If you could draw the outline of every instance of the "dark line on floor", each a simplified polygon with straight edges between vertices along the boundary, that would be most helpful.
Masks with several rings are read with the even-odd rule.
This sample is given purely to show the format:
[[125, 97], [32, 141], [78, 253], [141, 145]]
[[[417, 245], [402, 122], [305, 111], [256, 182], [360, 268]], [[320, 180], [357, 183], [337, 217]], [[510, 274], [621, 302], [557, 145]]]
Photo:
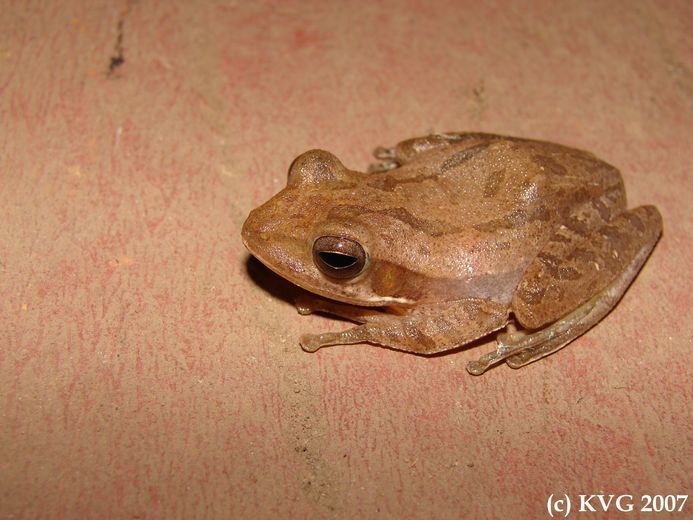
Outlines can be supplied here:
[[121, 13], [118, 19], [116, 29], [116, 40], [114, 46], [113, 53], [109, 60], [108, 73], [109, 76], [113, 75], [115, 71], [125, 63], [124, 38], [125, 26], [125, 22], [133, 2], [131, 0], [126, 2], [126, 4]]

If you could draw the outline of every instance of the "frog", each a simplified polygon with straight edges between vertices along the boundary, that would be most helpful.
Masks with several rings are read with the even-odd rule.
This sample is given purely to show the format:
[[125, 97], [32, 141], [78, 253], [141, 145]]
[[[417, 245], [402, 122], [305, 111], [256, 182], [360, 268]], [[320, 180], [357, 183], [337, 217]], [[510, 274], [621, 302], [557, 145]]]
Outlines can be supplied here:
[[327, 313], [356, 323], [343, 331], [300, 335], [299, 344], [307, 352], [334, 345], [371, 344], [425, 356], [459, 350], [472, 342], [495, 341], [495, 348], [465, 366], [470, 374], [479, 375], [502, 361], [516, 369], [556, 352], [593, 327], [615, 307], [648, 258], [662, 232], [662, 217], [653, 204], [627, 209], [625, 188], [620, 170], [589, 152], [548, 141], [475, 132], [449, 132], [428, 134], [374, 150], [375, 162], [364, 172], [349, 169], [329, 151], [314, 149], [303, 153], [291, 163], [285, 188], [250, 213], [242, 227], [242, 240], [248, 251], [268, 268], [306, 291], [295, 301], [299, 314]]

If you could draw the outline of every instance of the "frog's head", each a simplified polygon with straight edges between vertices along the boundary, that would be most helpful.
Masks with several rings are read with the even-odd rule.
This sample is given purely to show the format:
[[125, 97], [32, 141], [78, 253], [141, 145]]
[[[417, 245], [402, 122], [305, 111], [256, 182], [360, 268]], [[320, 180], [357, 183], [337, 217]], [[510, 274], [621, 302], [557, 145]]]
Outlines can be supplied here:
[[389, 246], [372, 214], [366, 214], [365, 208], [371, 209], [380, 203], [366, 184], [365, 174], [349, 170], [333, 155], [323, 150], [311, 150], [298, 157], [290, 167], [287, 186], [267, 202], [251, 212], [243, 226], [242, 235], [245, 246], [257, 258], [276, 273], [309, 291], [331, 299], [362, 306], [380, 306], [413, 303], [397, 282], [402, 276], [402, 269], [382, 260]]

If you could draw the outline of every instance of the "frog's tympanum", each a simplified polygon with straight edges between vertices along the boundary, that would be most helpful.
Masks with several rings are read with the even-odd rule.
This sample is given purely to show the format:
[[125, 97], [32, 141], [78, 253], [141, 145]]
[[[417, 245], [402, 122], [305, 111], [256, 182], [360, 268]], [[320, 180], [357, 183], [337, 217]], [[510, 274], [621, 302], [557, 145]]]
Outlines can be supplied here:
[[593, 326], [614, 307], [644, 263], [662, 232], [661, 216], [653, 205], [628, 210], [620, 171], [589, 153], [552, 143], [479, 133], [448, 133], [415, 138], [374, 152], [379, 161], [365, 173], [349, 170], [332, 153], [313, 149], [296, 158], [290, 168], [286, 188], [249, 214], [241, 234], [248, 250], [273, 271], [316, 296], [302, 298], [296, 303], [300, 313], [327, 312], [360, 324], [343, 332], [303, 335], [299, 343], [309, 352], [328, 345], [370, 343], [419, 354], [431, 354], [453, 349], [498, 330], [496, 349], [468, 365], [469, 373], [480, 374], [501, 359], [516, 368], [557, 351]]

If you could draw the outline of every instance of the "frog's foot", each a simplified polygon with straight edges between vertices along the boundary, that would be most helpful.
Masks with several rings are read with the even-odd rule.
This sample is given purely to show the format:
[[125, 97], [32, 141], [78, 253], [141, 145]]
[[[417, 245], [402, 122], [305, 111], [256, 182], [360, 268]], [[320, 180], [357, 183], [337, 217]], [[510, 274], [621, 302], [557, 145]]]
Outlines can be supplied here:
[[373, 163], [368, 166], [367, 173], [374, 173], [392, 170], [397, 168], [401, 165], [396, 161], [382, 161], [380, 162]]
[[377, 147], [373, 152], [373, 156], [379, 161], [369, 165], [367, 171], [369, 173], [373, 173], [391, 170], [399, 167], [400, 165], [396, 158], [396, 148], [392, 147], [388, 148], [384, 147]]
[[398, 168], [401, 164], [396, 158], [395, 148], [391, 148], [377, 147], [373, 154], [380, 161], [372, 163], [368, 166], [367, 173], [374, 173], [386, 171]]
[[473, 375], [480, 375], [493, 365], [501, 361], [515, 352], [511, 347], [502, 343], [500, 339], [501, 334], [498, 334], [497, 347], [495, 351], [483, 355], [478, 360], [469, 362], [466, 367], [468, 372]]
[[306, 294], [301, 294], [295, 299], [294, 304], [297, 310], [300, 315], [309, 315], [316, 311], [317, 307], [316, 297]]
[[[467, 370], [474, 375], [481, 375], [490, 367], [506, 359], [509, 366], [517, 368], [558, 350], [587, 330], [610, 310], [616, 302], [609, 302], [602, 293], [587, 302], [574, 311], [550, 326], [533, 333], [522, 331], [507, 332], [498, 334], [496, 351], [487, 353], [478, 359], [467, 364]], [[603, 309], [605, 307], [604, 312], [597, 317], [593, 314]]]
[[307, 352], [314, 352], [321, 348], [324, 344], [320, 337], [325, 335], [323, 334], [316, 335], [312, 334], [305, 334], [300, 337], [299, 342], [302, 349]]
[[[369, 166], [368, 173], [380, 172], [395, 169], [406, 164], [420, 154], [433, 149], [464, 143], [468, 143], [468, 148], [475, 150], [482, 148], [494, 140], [513, 140], [513, 139], [492, 134], [478, 133], [463, 133], [452, 132], [448, 133], [434, 133], [405, 140], [392, 147], [377, 147], [372, 154], [380, 161]], [[464, 148], [459, 151], [464, 152]]]
[[396, 147], [383, 147], [381, 146], [376, 148], [373, 152], [373, 156], [377, 159], [382, 160], [392, 160], [396, 158]]
[[350, 344], [363, 343], [367, 342], [371, 339], [368, 330], [365, 326], [358, 326], [341, 332], [330, 332], [318, 334], [305, 334], [300, 337], [299, 341], [303, 350], [309, 352], [314, 352], [322, 347], [329, 346]]

